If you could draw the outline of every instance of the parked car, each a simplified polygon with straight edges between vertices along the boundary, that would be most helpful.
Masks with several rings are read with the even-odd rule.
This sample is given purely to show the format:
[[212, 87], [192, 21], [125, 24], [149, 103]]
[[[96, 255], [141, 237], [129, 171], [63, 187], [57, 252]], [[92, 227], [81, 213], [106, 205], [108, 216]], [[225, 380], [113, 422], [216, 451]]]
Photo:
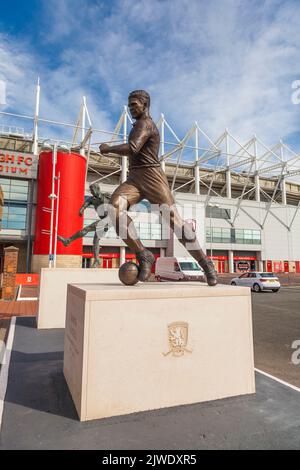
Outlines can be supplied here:
[[278, 292], [281, 286], [278, 277], [274, 273], [266, 272], [246, 272], [240, 276], [235, 278], [231, 280], [231, 285], [246, 286], [251, 287], [252, 291], [258, 292], [270, 290], [274, 292]]
[[161, 257], [156, 260], [155, 271], [155, 277], [157, 281], [169, 280], [172, 281], [192, 281], [203, 280], [204, 276], [204, 272], [197, 262], [191, 257]]

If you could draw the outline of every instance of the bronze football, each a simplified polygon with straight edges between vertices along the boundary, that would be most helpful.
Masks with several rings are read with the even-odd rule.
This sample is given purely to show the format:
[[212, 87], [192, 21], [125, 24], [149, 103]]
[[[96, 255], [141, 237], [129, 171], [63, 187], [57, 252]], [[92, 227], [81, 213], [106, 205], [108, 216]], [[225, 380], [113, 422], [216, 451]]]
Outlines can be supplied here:
[[131, 262], [125, 262], [119, 269], [119, 278], [122, 283], [126, 285], [133, 285], [137, 283], [138, 281], [138, 273], [139, 275], [138, 267], [135, 263]]

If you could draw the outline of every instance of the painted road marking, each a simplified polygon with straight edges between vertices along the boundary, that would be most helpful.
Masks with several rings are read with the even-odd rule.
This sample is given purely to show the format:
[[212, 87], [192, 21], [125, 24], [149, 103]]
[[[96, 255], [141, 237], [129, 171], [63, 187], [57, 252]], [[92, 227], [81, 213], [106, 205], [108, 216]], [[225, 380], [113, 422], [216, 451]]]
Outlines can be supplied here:
[[15, 331], [16, 317], [12, 317], [10, 325], [8, 338], [7, 340], [3, 363], [1, 368], [0, 377], [0, 431], [1, 431], [3, 412], [4, 406], [4, 402], [7, 388], [9, 371], [11, 355]]
[[254, 370], [259, 373], [278, 382], [279, 383], [288, 387], [298, 392], [300, 392], [300, 388], [297, 387], [278, 378], [270, 374], [260, 370], [260, 369], [255, 368]]

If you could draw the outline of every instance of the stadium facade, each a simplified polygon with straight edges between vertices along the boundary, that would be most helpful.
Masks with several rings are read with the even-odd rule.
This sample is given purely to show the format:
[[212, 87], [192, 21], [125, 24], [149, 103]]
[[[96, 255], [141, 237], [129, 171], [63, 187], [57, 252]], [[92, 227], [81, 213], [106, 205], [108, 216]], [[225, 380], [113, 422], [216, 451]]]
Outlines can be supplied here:
[[[254, 136], [245, 143], [241, 143], [226, 130], [218, 139], [211, 140], [196, 122], [181, 140], [162, 114], [158, 124], [161, 135], [161, 163], [166, 173], [177, 204], [184, 218], [193, 224], [198, 236], [219, 272], [239, 272], [248, 269], [282, 272], [300, 272], [300, 186], [296, 178], [300, 173], [300, 157], [282, 141], [270, 148]], [[42, 266], [91, 267], [93, 235], [85, 236], [82, 243], [71, 245], [64, 251], [56, 239], [57, 233], [67, 237], [83, 223], [78, 218], [80, 199], [76, 198], [77, 185], [83, 181], [87, 197], [90, 183], [97, 181], [105, 192], [111, 193], [119, 183], [126, 179], [128, 159], [112, 155], [105, 157], [96, 153], [100, 141], [126, 141], [131, 119], [125, 107], [113, 133], [93, 128], [84, 97], [77, 124], [56, 123], [39, 118], [39, 95], [40, 89], [38, 84], [36, 110], [32, 120], [33, 133], [13, 125], [14, 121], [31, 118], [2, 112], [2, 119], [7, 116], [10, 126], [0, 126], [0, 183], [4, 196], [4, 203], [0, 236], [0, 268], [2, 272], [4, 246], [14, 245], [19, 248], [19, 272], [38, 272]], [[186, 254], [174, 236], [167, 236], [162, 225], [160, 215], [145, 200], [130, 210], [142, 242], [157, 256]], [[126, 259], [134, 259], [134, 255], [117, 236], [112, 226], [100, 242], [101, 268], [117, 267]], [[43, 138], [38, 135], [40, 126], [60, 126], [59, 138]], [[85, 226], [99, 217], [93, 209], [87, 208], [84, 215]], [[61, 142], [61, 128], [72, 128], [72, 137]], [[75, 196], [73, 207], [70, 198], [72, 191]], [[41, 154], [47, 163], [42, 165]]]

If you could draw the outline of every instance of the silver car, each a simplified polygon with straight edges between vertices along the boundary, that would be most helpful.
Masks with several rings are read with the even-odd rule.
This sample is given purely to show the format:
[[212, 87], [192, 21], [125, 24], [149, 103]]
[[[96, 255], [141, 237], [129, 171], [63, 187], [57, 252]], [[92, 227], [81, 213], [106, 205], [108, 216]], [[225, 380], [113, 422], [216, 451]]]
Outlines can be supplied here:
[[245, 286], [250, 287], [254, 292], [269, 291], [278, 292], [281, 286], [278, 277], [273, 273], [267, 272], [269, 273], [263, 272], [246, 272], [240, 276], [235, 278], [231, 280], [231, 285]]

